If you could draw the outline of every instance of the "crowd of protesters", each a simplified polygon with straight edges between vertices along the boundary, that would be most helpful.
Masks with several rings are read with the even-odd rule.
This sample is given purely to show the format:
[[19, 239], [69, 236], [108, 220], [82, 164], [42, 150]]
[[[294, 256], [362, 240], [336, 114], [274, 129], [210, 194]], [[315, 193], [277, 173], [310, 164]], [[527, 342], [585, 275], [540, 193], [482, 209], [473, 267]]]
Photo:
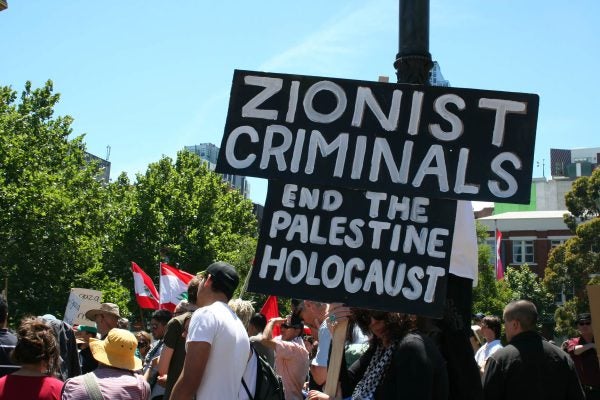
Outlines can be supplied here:
[[[576, 320], [579, 336], [564, 342], [561, 348], [547, 341], [536, 332], [537, 312], [534, 304], [525, 300], [514, 301], [506, 306], [502, 317], [478, 315], [471, 331], [479, 335], [470, 347], [465, 339], [468, 356], [460, 362], [480, 372], [479, 377], [468, 381], [474, 388], [456, 388], [453, 352], [446, 349], [439, 328], [428, 319], [412, 315], [347, 307], [341, 304], [328, 304], [307, 300], [291, 300], [291, 315], [268, 319], [256, 312], [251, 301], [231, 298], [239, 283], [238, 274], [231, 265], [217, 261], [189, 282], [187, 300], [181, 301], [173, 314], [166, 310], [155, 310], [150, 321], [150, 331], [131, 332], [117, 305], [106, 302], [85, 315], [96, 324], [72, 327], [50, 315], [23, 318], [14, 334], [8, 328], [8, 304], [0, 295], [0, 399], [126, 400], [259, 399], [272, 398], [262, 382], [260, 358], [281, 377], [283, 395], [289, 400], [314, 399], [421, 399], [500, 400], [537, 399], [600, 400], [600, 371], [589, 313], [580, 314]], [[348, 326], [338, 381], [327, 383], [333, 333], [338, 323], [347, 320]], [[501, 343], [502, 319], [506, 336], [506, 346]], [[467, 399], [452, 393], [475, 393]], [[333, 387], [335, 393], [325, 393], [325, 387]]]

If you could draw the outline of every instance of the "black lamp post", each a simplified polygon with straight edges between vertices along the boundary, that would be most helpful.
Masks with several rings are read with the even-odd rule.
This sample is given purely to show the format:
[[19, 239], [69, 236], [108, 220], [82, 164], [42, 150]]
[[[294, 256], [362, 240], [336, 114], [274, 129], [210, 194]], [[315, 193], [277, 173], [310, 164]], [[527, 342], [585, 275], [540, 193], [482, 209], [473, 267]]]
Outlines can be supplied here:
[[433, 65], [431, 55], [429, 52], [429, 0], [399, 0], [399, 52], [394, 63], [396, 69], [397, 79], [397, 83], [405, 83], [426, 85], [428, 82], [429, 73]]

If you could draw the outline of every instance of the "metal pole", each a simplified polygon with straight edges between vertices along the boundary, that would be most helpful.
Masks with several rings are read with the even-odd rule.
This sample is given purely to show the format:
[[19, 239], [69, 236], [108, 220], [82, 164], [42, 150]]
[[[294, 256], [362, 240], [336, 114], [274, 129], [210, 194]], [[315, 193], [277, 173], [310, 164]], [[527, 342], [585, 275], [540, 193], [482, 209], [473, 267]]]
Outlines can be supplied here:
[[397, 82], [402, 83], [419, 84], [424, 85], [428, 83], [429, 73], [433, 65], [431, 55], [429, 52], [429, 0], [399, 0], [399, 51], [393, 66], [396, 68]]
[[498, 274], [498, 254], [499, 250], [497, 234], [498, 230], [497, 225], [497, 220], [494, 220], [494, 237], [495, 241], [494, 242], [495, 262], [494, 268], [495, 272], [495, 276], [497, 280]]

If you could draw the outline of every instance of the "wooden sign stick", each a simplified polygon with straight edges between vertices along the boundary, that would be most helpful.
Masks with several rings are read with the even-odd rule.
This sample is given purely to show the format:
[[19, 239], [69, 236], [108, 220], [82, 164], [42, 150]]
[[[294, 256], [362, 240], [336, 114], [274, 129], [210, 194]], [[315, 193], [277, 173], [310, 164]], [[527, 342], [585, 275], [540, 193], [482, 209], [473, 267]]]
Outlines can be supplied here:
[[335, 396], [337, 389], [342, 359], [344, 356], [344, 349], [348, 320], [346, 319], [340, 321], [335, 325], [332, 340], [330, 357], [329, 358], [326, 382], [324, 388], [324, 392], [332, 398]]

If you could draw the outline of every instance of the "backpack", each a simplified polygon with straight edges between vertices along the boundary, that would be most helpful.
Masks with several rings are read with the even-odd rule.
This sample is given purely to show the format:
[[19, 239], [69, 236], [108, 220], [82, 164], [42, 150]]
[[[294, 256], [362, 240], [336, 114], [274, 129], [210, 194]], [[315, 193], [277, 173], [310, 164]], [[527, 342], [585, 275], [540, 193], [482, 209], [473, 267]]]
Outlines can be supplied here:
[[251, 346], [252, 350], [256, 356], [257, 362], [256, 390], [254, 397], [251, 394], [242, 377], [242, 383], [250, 399], [255, 400], [285, 400], [283, 385], [281, 377], [277, 375], [266, 359], [255, 351], [255, 349]]

